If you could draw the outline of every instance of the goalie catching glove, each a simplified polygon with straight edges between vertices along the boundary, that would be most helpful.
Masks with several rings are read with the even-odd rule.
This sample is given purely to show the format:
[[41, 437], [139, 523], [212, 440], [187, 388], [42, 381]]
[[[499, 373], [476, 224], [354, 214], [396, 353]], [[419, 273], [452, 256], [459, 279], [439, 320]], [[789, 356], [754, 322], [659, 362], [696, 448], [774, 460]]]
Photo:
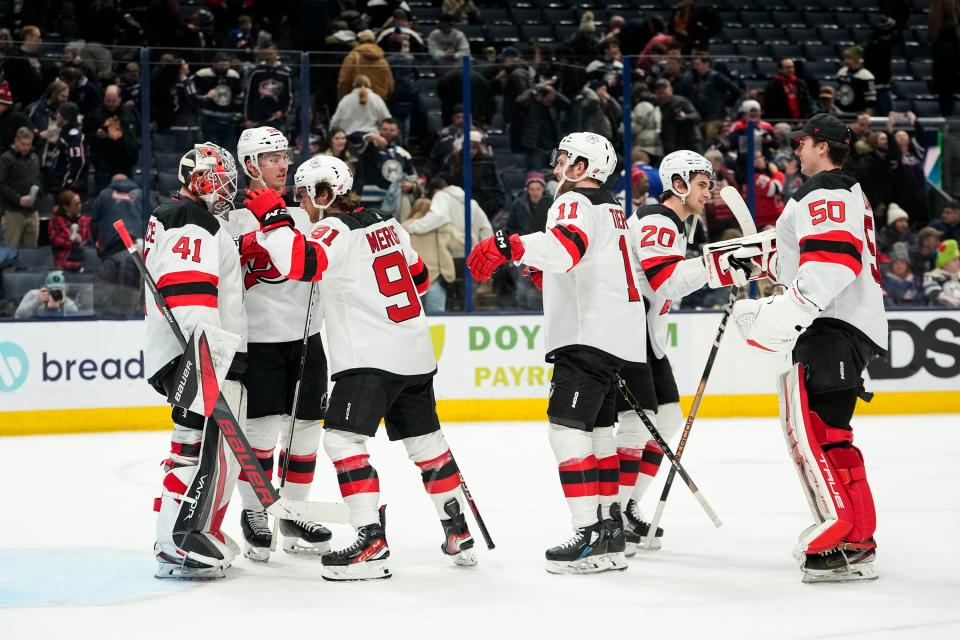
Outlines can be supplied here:
[[822, 310], [802, 294], [794, 282], [784, 294], [757, 300], [750, 299], [737, 301], [732, 308], [732, 317], [741, 334], [749, 345], [764, 353], [773, 354], [790, 353], [801, 334], [816, 318]]
[[498, 268], [509, 261], [518, 261], [523, 256], [524, 248], [518, 234], [507, 235], [503, 229], [493, 235], [480, 242], [471, 252], [467, 260], [467, 266], [474, 278], [482, 282], [487, 281]]
[[249, 190], [243, 203], [245, 207], [253, 213], [260, 223], [262, 232], [266, 232], [284, 226], [293, 228], [294, 222], [292, 217], [287, 210], [286, 204], [278, 193], [271, 189]]
[[703, 253], [708, 275], [708, 285], [712, 288], [731, 286], [743, 286], [751, 281], [768, 278], [776, 282], [777, 261], [775, 230], [769, 230], [764, 232], [734, 239], [707, 244], [703, 246]]

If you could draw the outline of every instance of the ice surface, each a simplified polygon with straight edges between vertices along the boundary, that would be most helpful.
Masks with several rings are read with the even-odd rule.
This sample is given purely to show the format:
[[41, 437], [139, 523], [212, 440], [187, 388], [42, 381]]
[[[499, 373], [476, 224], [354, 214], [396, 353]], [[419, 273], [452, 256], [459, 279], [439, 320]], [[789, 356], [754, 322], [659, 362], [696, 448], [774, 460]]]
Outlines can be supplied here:
[[[569, 537], [569, 521], [543, 423], [449, 424], [446, 434], [498, 547], [487, 553], [478, 537], [480, 567], [455, 569], [439, 550], [442, 535], [437, 517], [402, 446], [381, 435], [370, 445], [387, 510], [392, 580], [340, 585], [320, 580], [318, 560], [277, 552], [266, 566], [239, 559], [224, 580], [199, 584], [152, 579], [153, 501], [158, 491], [169, 434], [158, 432], [1, 439], [5, 504], [0, 525], [0, 638], [7, 640], [60, 638], [147, 639], [319, 637], [328, 638], [585, 638], [595, 634], [610, 638], [960, 638], [960, 565], [956, 542], [960, 528], [960, 420], [955, 416], [862, 417], [855, 421], [856, 442], [863, 449], [879, 513], [877, 566], [882, 578], [872, 583], [805, 585], [789, 552], [810, 518], [775, 419], [698, 421], [684, 458], [693, 477], [726, 524], [716, 530], [678, 479], [664, 517], [664, 549], [633, 558], [628, 572], [595, 576], [553, 576], [543, 570], [543, 550]], [[312, 498], [339, 499], [332, 466], [320, 462]], [[239, 502], [235, 500], [224, 529], [239, 541]], [[650, 514], [661, 488], [658, 480], [645, 498], [644, 507]], [[336, 547], [352, 540], [347, 527], [334, 527]]]

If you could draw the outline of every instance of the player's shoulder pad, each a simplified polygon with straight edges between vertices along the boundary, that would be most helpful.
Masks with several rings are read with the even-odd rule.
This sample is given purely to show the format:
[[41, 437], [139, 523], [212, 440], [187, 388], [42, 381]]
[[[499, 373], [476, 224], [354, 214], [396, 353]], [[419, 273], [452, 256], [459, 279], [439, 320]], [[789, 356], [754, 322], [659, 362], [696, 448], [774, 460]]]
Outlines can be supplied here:
[[222, 227], [215, 217], [208, 211], [187, 200], [180, 199], [162, 203], [155, 210], [154, 215], [164, 228], [168, 230], [194, 225], [202, 228], [212, 236], [216, 235]]
[[380, 209], [370, 208], [364, 208], [354, 212], [336, 215], [331, 217], [338, 219], [351, 231], [371, 226], [379, 223], [386, 222], [393, 219], [393, 216]]
[[619, 201], [608, 190], [601, 188], [576, 188], [567, 193], [574, 193], [582, 195], [593, 205], [613, 204], [620, 206]]
[[857, 180], [850, 176], [837, 171], [822, 171], [808, 180], [796, 191], [791, 196], [791, 200], [800, 201], [802, 200], [813, 191], [822, 189], [833, 190], [843, 190], [852, 191], [853, 186], [857, 184]]
[[686, 233], [683, 222], [679, 218], [673, 210], [661, 204], [651, 204], [638, 207], [636, 211], [636, 216], [639, 223], [645, 218], [652, 216], [661, 216], [667, 219], [677, 229], [678, 233], [682, 234]]

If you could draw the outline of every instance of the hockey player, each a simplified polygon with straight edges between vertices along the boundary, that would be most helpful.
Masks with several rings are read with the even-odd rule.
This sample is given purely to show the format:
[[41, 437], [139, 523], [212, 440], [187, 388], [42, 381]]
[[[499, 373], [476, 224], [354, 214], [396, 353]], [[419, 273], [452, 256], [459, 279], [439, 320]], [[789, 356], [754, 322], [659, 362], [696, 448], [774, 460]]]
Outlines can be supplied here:
[[790, 355], [794, 364], [779, 379], [781, 423], [816, 523], [801, 533], [797, 553], [806, 582], [876, 579], [874, 534], [876, 514], [861, 452], [854, 444], [851, 422], [858, 396], [867, 399], [861, 375], [868, 361], [887, 349], [888, 335], [875, 251], [874, 222], [870, 205], [856, 180], [840, 172], [850, 150], [851, 135], [846, 126], [830, 114], [817, 114], [791, 135], [799, 144], [796, 151], [803, 173], [811, 178], [791, 197], [776, 225], [779, 281], [785, 285], [786, 293], [760, 300], [740, 300], [734, 306], [733, 318], [748, 344], [761, 352]]
[[[242, 336], [245, 328], [240, 264], [234, 242], [217, 212], [227, 212], [237, 184], [236, 164], [230, 153], [212, 143], [202, 143], [185, 154], [179, 164], [180, 193], [158, 207], [148, 224], [144, 245], [146, 264], [183, 332], [188, 336], [200, 321]], [[162, 496], [154, 504], [159, 512], [155, 550], [159, 565], [157, 578], [218, 578], [229, 567], [239, 548], [220, 528], [240, 468], [214, 423], [197, 414], [174, 407], [171, 449], [165, 467]], [[150, 385], [165, 396], [171, 390], [183, 351], [157, 306], [148, 302], [145, 368]], [[240, 380], [244, 362], [243, 353], [238, 353], [220, 390], [242, 426], [245, 413], [245, 393]]]
[[323, 216], [308, 235], [300, 234], [278, 194], [269, 190], [252, 191], [244, 204], [260, 220], [262, 232], [257, 238], [281, 273], [292, 280], [323, 281], [322, 296], [330, 347], [333, 388], [325, 418], [324, 448], [334, 465], [357, 537], [351, 546], [322, 555], [323, 577], [331, 581], [390, 578], [382, 507], [379, 511], [379, 479], [370, 462], [366, 444], [384, 418], [390, 440], [402, 440], [412, 461], [420, 468], [424, 486], [438, 511], [445, 537], [440, 549], [458, 565], [475, 565], [474, 543], [466, 524], [459, 489], [459, 473], [437, 419], [433, 383], [436, 365], [430, 333], [419, 297], [429, 287], [429, 276], [422, 260], [411, 248], [408, 234], [390, 215], [376, 209], [359, 209], [360, 197], [351, 192], [352, 177], [346, 164], [334, 157], [316, 156], [298, 169], [295, 178], [296, 191], [312, 220]]
[[571, 510], [575, 533], [570, 540], [546, 551], [547, 571], [554, 573], [593, 573], [626, 568], [622, 517], [618, 500], [619, 464], [612, 430], [616, 415], [617, 373], [625, 363], [637, 364], [645, 362], [644, 310], [635, 275], [637, 262], [624, 211], [613, 195], [601, 187], [617, 165], [616, 153], [608, 140], [594, 133], [578, 132], [565, 136], [550, 158], [558, 184], [558, 195], [549, 209], [546, 230], [523, 235], [499, 233], [477, 244], [466, 261], [474, 277], [484, 282], [506, 261], [520, 262], [542, 273], [546, 350], [546, 360], [554, 364], [548, 411], [550, 442], [558, 464], [561, 484]]
[[[230, 213], [230, 224], [242, 253], [244, 304], [248, 320], [248, 362], [243, 381], [248, 394], [246, 433], [264, 470], [270, 475], [274, 465], [274, 453], [279, 436], [281, 444], [278, 466], [282, 471], [285, 459], [289, 454], [288, 473], [283, 491], [288, 498], [306, 500], [314, 477], [320, 439], [327, 380], [326, 359], [320, 333], [322, 313], [315, 309], [311, 325], [290, 453], [284, 448], [289, 441], [294, 394], [298, 379], [305, 321], [312, 299], [312, 284], [284, 278], [253, 239], [260, 226], [257, 217], [242, 207]], [[284, 194], [290, 159], [288, 140], [280, 131], [271, 127], [257, 127], [243, 132], [238, 142], [238, 158], [252, 188], [269, 189], [279, 194]], [[239, 488], [242, 500], [241, 526], [245, 541], [244, 556], [255, 561], [269, 561], [272, 536], [266, 513], [245, 476], [241, 473]], [[332, 533], [318, 523], [282, 519], [279, 525], [285, 552], [320, 554], [328, 550]], [[312, 226], [308, 214], [300, 207], [289, 207], [288, 212], [300, 232], [307, 234]]]

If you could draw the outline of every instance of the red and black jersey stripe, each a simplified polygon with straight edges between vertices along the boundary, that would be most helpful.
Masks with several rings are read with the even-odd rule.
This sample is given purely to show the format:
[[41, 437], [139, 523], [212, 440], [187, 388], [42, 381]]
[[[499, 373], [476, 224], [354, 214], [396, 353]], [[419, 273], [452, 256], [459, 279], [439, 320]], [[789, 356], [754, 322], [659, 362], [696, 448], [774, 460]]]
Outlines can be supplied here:
[[855, 276], [859, 276], [862, 269], [862, 261], [863, 243], [849, 232], [841, 230], [834, 230], [824, 233], [805, 237], [800, 240], [800, 266], [812, 262], [817, 262], [843, 265], [851, 269]]
[[455, 461], [448, 450], [436, 458], [426, 461], [416, 463], [421, 470], [422, 481], [427, 492], [431, 494], [440, 494], [455, 490], [460, 484], [460, 474]]
[[666, 255], [647, 258], [641, 261], [641, 265], [647, 280], [652, 288], [656, 291], [672, 275], [676, 267], [683, 259], [680, 255]]
[[613, 496], [618, 494], [620, 481], [619, 475], [620, 471], [620, 465], [618, 455], [614, 455], [598, 459], [598, 488], [600, 496]]
[[426, 292], [430, 285], [429, 272], [422, 258], [418, 257], [417, 263], [409, 266], [409, 270], [418, 294], [422, 295]]
[[559, 464], [559, 477], [566, 498], [578, 497], [595, 496], [599, 494], [599, 478], [597, 460], [593, 454], [585, 458], [568, 460]]
[[215, 275], [200, 271], [178, 271], [162, 275], [157, 282], [158, 288], [170, 308], [189, 306], [201, 306], [213, 308], [217, 307], [219, 277]]
[[328, 264], [326, 253], [318, 243], [307, 241], [302, 234], [296, 232], [292, 248], [291, 269], [288, 278], [292, 280], [307, 281], [313, 281], [320, 280]]
[[[289, 455], [289, 460], [286, 477], [288, 482], [303, 484], [309, 484], [313, 482], [317, 461], [317, 454], [305, 456], [301, 456], [293, 454]], [[278, 463], [281, 476], [287, 455], [285, 451], [281, 450]]]
[[588, 239], [586, 234], [576, 226], [571, 224], [565, 225], [558, 225], [550, 229], [551, 231], [570, 255], [572, 259], [572, 264], [571, 269], [577, 265], [582, 259], [586, 252], [588, 245]]
[[347, 458], [334, 462], [341, 494], [345, 498], [360, 493], [374, 493], [379, 492], [379, 480], [377, 472], [369, 463], [369, 455], [364, 454]]

